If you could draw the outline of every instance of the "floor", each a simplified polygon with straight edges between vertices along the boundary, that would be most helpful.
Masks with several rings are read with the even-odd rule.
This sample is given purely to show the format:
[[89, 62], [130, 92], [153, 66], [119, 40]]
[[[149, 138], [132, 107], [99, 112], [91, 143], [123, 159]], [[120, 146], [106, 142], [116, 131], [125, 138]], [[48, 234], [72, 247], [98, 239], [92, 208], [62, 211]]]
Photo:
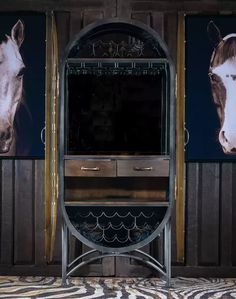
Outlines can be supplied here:
[[71, 278], [67, 287], [61, 287], [61, 278], [49, 277], [8, 277], [0, 276], [0, 298], [22, 298], [26, 299], [31, 298], [49, 298], [53, 299], [60, 298], [79, 298], [90, 299], [94, 298], [105, 299], [114, 298], [127, 299], [176, 299], [178, 298], [187, 299], [191, 298], [200, 299], [212, 298], [210, 299], [220, 298], [227, 299], [236, 298], [236, 278], [218, 279], [208, 279], [202, 278], [198, 279], [177, 277], [179, 278], [172, 278], [172, 286], [168, 290], [165, 286], [165, 281], [154, 278], [105, 278]]

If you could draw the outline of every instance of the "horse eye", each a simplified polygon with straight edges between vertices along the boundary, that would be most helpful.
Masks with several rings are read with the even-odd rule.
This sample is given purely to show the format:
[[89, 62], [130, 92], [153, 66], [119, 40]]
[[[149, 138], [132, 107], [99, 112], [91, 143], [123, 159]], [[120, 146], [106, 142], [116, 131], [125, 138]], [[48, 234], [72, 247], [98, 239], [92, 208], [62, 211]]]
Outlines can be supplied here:
[[210, 79], [212, 79], [213, 73], [211, 72], [209, 72], [208, 75]]
[[219, 79], [217, 75], [213, 73], [208, 73], [208, 75], [211, 81], [219, 81]]
[[25, 67], [21, 68], [17, 75], [18, 78], [22, 77], [24, 74], [25, 68], [23, 68]]

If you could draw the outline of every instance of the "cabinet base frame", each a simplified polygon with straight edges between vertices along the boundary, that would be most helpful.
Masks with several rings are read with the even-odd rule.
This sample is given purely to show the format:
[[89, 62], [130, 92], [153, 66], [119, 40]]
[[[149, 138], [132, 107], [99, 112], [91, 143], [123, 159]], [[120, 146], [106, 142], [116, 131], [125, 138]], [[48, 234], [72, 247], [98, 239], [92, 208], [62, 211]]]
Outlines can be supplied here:
[[[119, 253], [115, 252], [113, 253], [109, 253], [98, 251], [97, 249], [93, 249], [76, 257], [73, 261], [69, 263], [68, 258], [68, 252], [69, 248], [68, 235], [69, 231], [67, 226], [64, 221], [62, 228], [62, 285], [65, 286], [69, 283], [67, 280], [71, 274], [80, 268], [99, 259], [102, 259], [108, 257], [118, 257], [131, 258], [138, 261], [155, 270], [159, 272], [166, 280], [166, 287], [170, 287], [171, 281], [171, 231], [170, 218], [164, 227], [164, 264], [160, 263], [157, 259], [139, 249], [136, 249], [131, 252]], [[90, 256], [95, 254], [97, 252], [97, 256]]]

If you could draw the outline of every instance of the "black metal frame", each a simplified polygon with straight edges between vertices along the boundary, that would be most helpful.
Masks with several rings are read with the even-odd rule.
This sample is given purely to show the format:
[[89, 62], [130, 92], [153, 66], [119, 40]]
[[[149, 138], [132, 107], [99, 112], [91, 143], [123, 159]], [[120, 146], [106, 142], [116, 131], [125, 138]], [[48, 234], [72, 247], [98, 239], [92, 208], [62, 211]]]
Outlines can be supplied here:
[[[63, 218], [62, 233], [62, 277], [64, 285], [68, 276], [77, 269], [83, 265], [93, 261], [98, 258], [102, 258], [108, 256], [121, 256], [130, 257], [143, 262], [157, 270], [166, 277], [168, 287], [170, 283], [171, 271], [171, 227], [170, 222], [173, 203], [175, 196], [175, 73], [173, 64], [168, 52], [167, 47], [158, 34], [158, 33], [140, 22], [123, 20], [117, 18], [95, 22], [83, 29], [73, 40], [66, 49], [64, 58], [61, 64], [60, 77], [60, 101], [59, 138], [60, 142], [59, 147], [59, 196], [61, 209]], [[108, 26], [120, 27], [124, 26], [127, 30], [140, 32], [149, 34], [164, 52], [166, 56], [165, 64], [168, 64], [169, 74], [169, 83], [167, 92], [167, 96], [169, 101], [169, 120], [168, 127], [169, 155], [165, 157], [169, 160], [169, 182], [167, 200], [167, 209], [164, 217], [160, 224], [154, 232], [144, 240], [136, 244], [127, 247], [115, 248], [111, 248], [100, 246], [89, 241], [78, 232], [71, 222], [65, 209], [64, 194], [64, 176], [65, 146], [64, 142], [65, 134], [64, 128], [65, 116], [65, 112], [66, 82], [66, 69], [69, 61], [68, 57], [71, 50], [77, 43], [81, 39], [85, 39], [88, 34], [92, 34], [99, 28], [108, 28]], [[78, 239], [90, 247], [94, 248], [94, 251], [100, 252], [97, 258], [89, 258], [89, 253], [78, 257], [72, 263], [68, 264], [68, 230]], [[164, 233], [164, 265], [163, 265], [150, 256], [138, 249], [150, 242], [159, 235], [163, 231]], [[127, 254], [127, 252], [135, 252], [141, 254], [144, 258], [137, 257], [133, 254]], [[125, 157], [119, 156], [112, 158], [119, 159], [133, 159], [133, 156]], [[108, 206], [116, 206], [116, 203], [109, 203]], [[87, 257], [86, 262], [80, 259]], [[145, 58], [146, 62], [150, 62], [149, 58]], [[134, 159], [144, 159], [139, 156]], [[92, 157], [95, 159], [99, 159], [99, 157]], [[85, 160], [86, 157], [79, 157]], [[114, 58], [109, 59], [114, 62]], [[142, 207], [142, 203], [137, 205]], [[148, 262], [146, 258], [150, 258]]]

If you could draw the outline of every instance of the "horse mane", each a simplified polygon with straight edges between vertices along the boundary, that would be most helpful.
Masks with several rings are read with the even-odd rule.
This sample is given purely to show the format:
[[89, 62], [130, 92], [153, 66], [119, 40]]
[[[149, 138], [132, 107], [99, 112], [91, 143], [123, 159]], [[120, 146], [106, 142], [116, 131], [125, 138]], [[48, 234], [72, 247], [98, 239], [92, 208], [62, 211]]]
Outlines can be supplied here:
[[223, 39], [218, 45], [215, 49], [213, 53], [211, 61], [211, 67], [223, 64], [226, 60], [230, 59], [234, 59], [236, 56], [236, 37], [234, 36], [233, 36], [226, 39]]

